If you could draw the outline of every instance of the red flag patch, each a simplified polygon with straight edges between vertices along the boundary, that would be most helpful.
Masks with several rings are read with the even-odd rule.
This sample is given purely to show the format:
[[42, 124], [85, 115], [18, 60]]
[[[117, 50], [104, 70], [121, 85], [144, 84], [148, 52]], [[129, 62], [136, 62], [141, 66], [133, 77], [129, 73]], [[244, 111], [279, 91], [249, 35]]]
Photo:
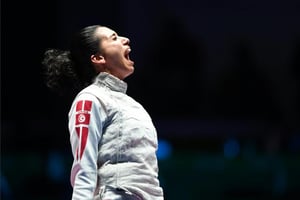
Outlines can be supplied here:
[[88, 135], [89, 131], [88, 126], [90, 122], [90, 113], [92, 106], [92, 101], [86, 101], [78, 101], [76, 105], [76, 117], [75, 121], [76, 131], [79, 141], [78, 146], [76, 150], [76, 157], [79, 161], [80, 160], [82, 156], [86, 146]]
[[80, 143], [79, 144], [80, 147], [78, 148], [77, 146], [76, 153], [76, 159], [79, 160], [82, 158], [82, 155], [85, 149], [87, 141], [88, 133], [88, 128], [86, 127], [77, 127], [76, 130], [77, 134], [79, 138]]
[[76, 106], [76, 111], [91, 111], [92, 103], [92, 101], [87, 100], [85, 101], [79, 101]]
[[76, 115], [76, 120], [75, 125], [82, 125], [80, 124], [84, 125], [88, 125], [90, 121], [90, 114], [88, 113], [79, 113], [77, 114]]

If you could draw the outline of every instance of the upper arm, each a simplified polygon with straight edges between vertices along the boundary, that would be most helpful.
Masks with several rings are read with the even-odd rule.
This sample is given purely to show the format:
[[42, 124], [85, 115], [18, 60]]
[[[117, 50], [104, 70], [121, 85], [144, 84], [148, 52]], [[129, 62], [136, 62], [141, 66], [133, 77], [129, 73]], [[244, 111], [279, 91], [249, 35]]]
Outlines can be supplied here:
[[84, 93], [75, 98], [69, 113], [69, 125], [70, 139], [73, 156], [74, 160], [71, 175], [71, 181], [72, 185], [82, 185], [78, 188], [85, 188], [85, 186], [88, 191], [92, 191], [95, 186], [96, 182], [97, 163], [98, 151], [98, 145], [102, 137], [103, 132], [103, 127], [105, 123], [106, 118], [106, 114], [104, 106], [100, 102], [94, 95], [88, 93]]

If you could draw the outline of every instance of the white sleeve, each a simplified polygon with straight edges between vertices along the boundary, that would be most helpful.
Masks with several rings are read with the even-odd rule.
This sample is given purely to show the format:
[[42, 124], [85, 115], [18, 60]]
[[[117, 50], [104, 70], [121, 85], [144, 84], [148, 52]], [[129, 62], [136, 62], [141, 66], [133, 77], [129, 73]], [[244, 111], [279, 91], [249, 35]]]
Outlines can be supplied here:
[[104, 109], [102, 105], [96, 97], [88, 93], [84, 93], [78, 96], [77, 96], [73, 103], [69, 113], [69, 123], [70, 141], [74, 160], [71, 172], [71, 182], [73, 189], [72, 200], [92, 200], [93, 198], [97, 183], [97, 164], [98, 146], [100, 139], [101, 141], [103, 126], [106, 118], [106, 114]]

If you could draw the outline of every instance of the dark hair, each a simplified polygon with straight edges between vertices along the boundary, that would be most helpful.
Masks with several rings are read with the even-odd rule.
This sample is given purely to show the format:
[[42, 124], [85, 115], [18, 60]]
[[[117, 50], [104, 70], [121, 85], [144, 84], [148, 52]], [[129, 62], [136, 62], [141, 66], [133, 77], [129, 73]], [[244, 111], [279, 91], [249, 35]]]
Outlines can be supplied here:
[[56, 92], [61, 95], [74, 94], [91, 83], [93, 79], [97, 74], [94, 68], [91, 64], [90, 60], [90, 56], [100, 51], [100, 38], [95, 35], [96, 28], [102, 27], [99, 25], [92, 25], [84, 28], [78, 32], [73, 35], [70, 46], [70, 51], [67, 51], [55, 49], [49, 49], [45, 51], [42, 63], [44, 67], [44, 72], [46, 85], [52, 90]]

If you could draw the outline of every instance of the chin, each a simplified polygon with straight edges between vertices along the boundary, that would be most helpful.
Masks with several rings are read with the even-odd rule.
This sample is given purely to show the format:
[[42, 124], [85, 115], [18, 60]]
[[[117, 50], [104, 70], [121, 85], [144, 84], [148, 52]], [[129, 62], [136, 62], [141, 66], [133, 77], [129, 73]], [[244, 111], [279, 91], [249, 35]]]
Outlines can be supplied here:
[[127, 71], [129, 72], [125, 74], [123, 78], [124, 79], [128, 77], [129, 76], [134, 73], [134, 68], [132, 67], [133, 68], [129, 71]]

